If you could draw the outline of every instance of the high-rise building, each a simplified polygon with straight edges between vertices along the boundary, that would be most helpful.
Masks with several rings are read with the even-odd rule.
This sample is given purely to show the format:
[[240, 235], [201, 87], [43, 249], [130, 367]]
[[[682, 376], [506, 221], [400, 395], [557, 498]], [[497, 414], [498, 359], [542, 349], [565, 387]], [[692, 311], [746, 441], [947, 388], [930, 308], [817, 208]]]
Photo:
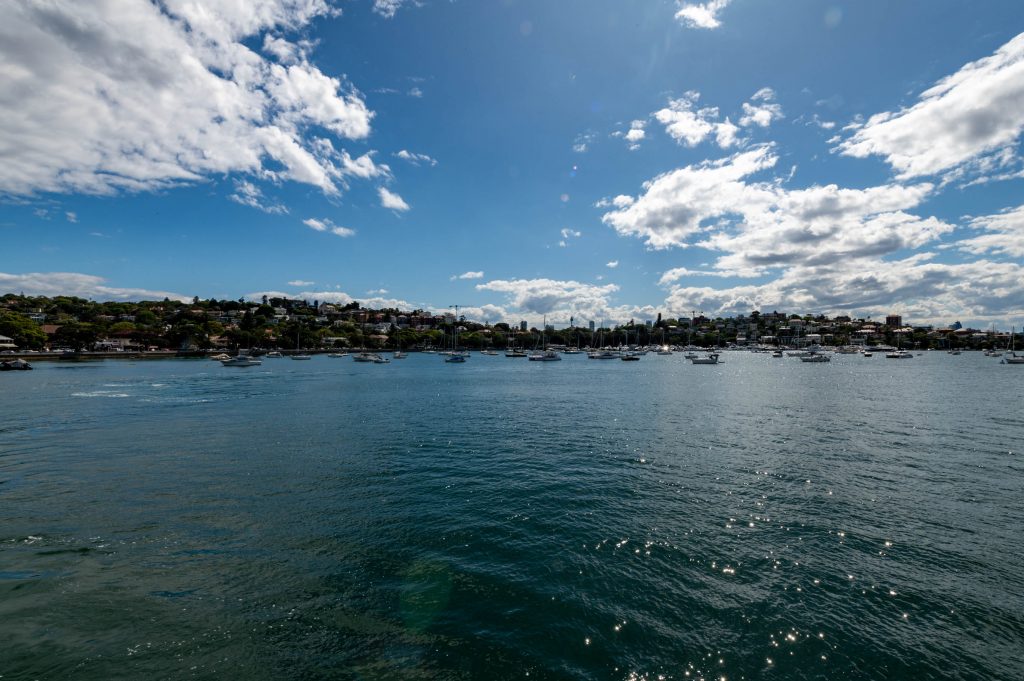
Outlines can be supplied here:
[[591, 333], [595, 332], [595, 321], [590, 319], [589, 324], [589, 329]]
[[886, 315], [886, 326], [893, 327], [902, 327], [902, 319], [901, 315]]
[[526, 320], [522, 320], [520, 323], [520, 330], [525, 333], [528, 329], [528, 324]]

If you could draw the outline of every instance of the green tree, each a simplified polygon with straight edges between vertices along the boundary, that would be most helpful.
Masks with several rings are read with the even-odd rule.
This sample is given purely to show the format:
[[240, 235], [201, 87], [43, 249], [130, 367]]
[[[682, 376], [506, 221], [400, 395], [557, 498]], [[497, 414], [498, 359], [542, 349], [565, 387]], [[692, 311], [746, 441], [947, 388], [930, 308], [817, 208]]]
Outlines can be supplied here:
[[55, 333], [55, 341], [59, 346], [71, 348], [77, 352], [90, 347], [97, 341], [97, 334], [95, 328], [92, 324], [75, 322], [70, 322], [61, 326]]
[[10, 312], [0, 312], [0, 335], [9, 336], [20, 349], [40, 349], [46, 344], [47, 337], [38, 324], [22, 314]]

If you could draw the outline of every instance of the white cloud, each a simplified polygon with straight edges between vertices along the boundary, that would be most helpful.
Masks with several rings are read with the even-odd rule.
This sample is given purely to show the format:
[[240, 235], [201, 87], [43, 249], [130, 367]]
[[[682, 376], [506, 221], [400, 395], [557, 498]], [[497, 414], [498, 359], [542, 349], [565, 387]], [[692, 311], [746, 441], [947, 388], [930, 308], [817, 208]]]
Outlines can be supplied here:
[[575, 153], [585, 153], [591, 144], [596, 140], [597, 136], [594, 132], [589, 131], [584, 133], [580, 133], [574, 140], [572, 148]]
[[768, 183], [746, 184], [744, 178], [775, 165], [777, 158], [771, 146], [766, 145], [717, 161], [709, 161], [668, 172], [645, 183], [643, 195], [631, 201], [620, 201], [621, 207], [604, 215], [601, 219], [622, 235], [643, 237], [649, 247], [660, 249], [672, 246], [687, 246], [689, 238], [705, 230], [705, 221], [732, 214], [743, 207], [751, 210], [772, 204], [775, 194], [775, 188]]
[[[1024, 127], [1024, 32], [1005, 44], [992, 55], [968, 64], [922, 93], [918, 102], [909, 108], [876, 114], [861, 126], [854, 126], [854, 135], [839, 144], [838, 149], [844, 155], [862, 158], [872, 155], [882, 156], [901, 179], [932, 175], [957, 167], [983, 155], [997, 155], [1007, 147], [1016, 143]], [[1002, 160], [1019, 162], [1019, 153], [1012, 151]]]
[[377, 296], [384, 295], [390, 292], [386, 289], [381, 288], [375, 289], [367, 291], [367, 295]]
[[623, 137], [628, 143], [630, 150], [636, 150], [640, 148], [640, 143], [646, 136], [645, 127], [647, 121], [638, 119], [631, 122], [630, 128], [626, 131], [617, 131], [611, 134], [614, 137]]
[[286, 283], [290, 286], [297, 287], [306, 287], [314, 285], [316, 283], [313, 281], [297, 280], [293, 280]]
[[582, 232], [578, 230], [574, 230], [569, 228], [564, 228], [560, 230], [561, 239], [558, 243], [559, 246], [563, 248], [567, 247], [570, 240], [574, 238], [578, 238], [582, 236]]
[[678, 143], [684, 146], [693, 147], [713, 135], [716, 143], [724, 149], [736, 145], [739, 128], [726, 118], [724, 122], [718, 122], [719, 108], [713, 107], [695, 108], [701, 95], [695, 91], [688, 91], [681, 97], [669, 100], [667, 107], [652, 113], [654, 118], [665, 126], [666, 132]]
[[608, 307], [608, 297], [620, 288], [614, 284], [599, 286], [572, 281], [563, 281], [547, 279], [516, 279], [514, 280], [495, 280], [475, 286], [479, 290], [488, 290], [506, 294], [510, 305], [519, 310], [539, 314], [546, 314], [561, 308], [576, 310]]
[[424, 94], [421, 88], [414, 86], [407, 92], [408, 95], [415, 98], [422, 98]]
[[452, 275], [451, 279], [453, 280], [457, 279], [464, 280], [481, 279], [484, 275], [484, 271], [468, 271], [458, 275]]
[[745, 102], [742, 106], [744, 115], [739, 119], [739, 125], [745, 127], [755, 125], [761, 127], [768, 127], [774, 121], [783, 117], [782, 107], [775, 101], [775, 93], [771, 88], [765, 87], [754, 94], [749, 102]]
[[606, 263], [606, 267], [612, 269], [617, 268], [619, 264], [619, 260], [613, 260]]
[[0, 272], [0, 292], [24, 293], [31, 296], [75, 296], [90, 299], [119, 301], [160, 300], [167, 298], [184, 302], [189, 301], [193, 298], [179, 293], [141, 288], [125, 288], [108, 286], [105, 279], [98, 276], [80, 273], [58, 272], [12, 274]]
[[78, 223], [77, 213], [70, 211], [66, 211], [65, 216], [68, 222], [73, 223]]
[[694, 107], [700, 95], [696, 92], [687, 92], [682, 97], [669, 100], [667, 107], [658, 111], [653, 114], [656, 120], [664, 125], [667, 133], [680, 144], [692, 147], [704, 140], [714, 130], [714, 124], [708, 121], [718, 116], [717, 108], [707, 108], [695, 111]]
[[266, 201], [261, 189], [249, 181], [243, 180], [235, 180], [235, 192], [229, 196], [230, 199], [240, 204], [252, 207], [267, 213], [276, 214], [284, 214], [288, 213], [288, 209], [284, 205], [271, 203]]
[[403, 212], [410, 210], [410, 206], [397, 194], [390, 191], [384, 187], [379, 187], [378, 192], [380, 199], [381, 205], [386, 208], [396, 211]]
[[1005, 210], [998, 214], [976, 217], [970, 220], [969, 226], [984, 233], [980, 235], [959, 241], [956, 246], [962, 251], [977, 255], [991, 254], [990, 255], [1024, 259], [1024, 204], [1015, 208]]
[[[753, 179], [777, 165], [773, 146], [765, 145], [713, 162], [708, 161], [665, 173], [645, 183], [642, 195], [603, 216], [604, 221], [622, 234], [642, 238], [653, 248], [697, 246], [720, 254], [706, 269], [679, 267], [664, 272], [659, 283], [670, 288], [666, 304], [673, 315], [696, 309], [722, 314], [768, 309], [879, 314], [889, 310], [904, 310], [908, 316], [924, 321], [958, 319], [1004, 319], [1024, 313], [1024, 270], [1019, 261], [1024, 255], [1024, 207], [972, 219], [969, 224], [982, 234], [954, 245], [967, 253], [989, 256], [987, 260], [954, 264], [934, 262], [929, 247], [945, 247], [941, 242], [955, 227], [939, 219], [912, 213], [936, 193], [933, 183], [891, 184], [862, 188], [820, 185], [788, 190], [779, 178]], [[717, 287], [678, 285], [685, 277], [768, 278], [768, 282]]]
[[[97, 0], [86, 3], [17, 3], [6, 8], [0, 32], [0, 63], [4, 63], [4, 77], [0, 82], [0, 147], [8, 150], [0, 170], [0, 191], [12, 194], [47, 192], [107, 193], [152, 190], [233, 172], [311, 184], [332, 195], [353, 172], [346, 154], [320, 142], [327, 136], [358, 140], [369, 136], [372, 114], [358, 92], [343, 79], [327, 75], [305, 60], [302, 44], [290, 46], [282, 35], [301, 29], [315, 18], [336, 14], [326, 0], [231, 0], [140, 2]], [[272, 60], [247, 45], [260, 38]]]
[[727, 7], [731, 0], [710, 0], [706, 2], [690, 2], [686, 0], [677, 0], [678, 10], [674, 17], [686, 26], [691, 28], [714, 29], [721, 25], [718, 15], [720, 11]]
[[1019, 317], [1024, 311], [1024, 267], [1016, 263], [982, 261], [954, 264], [929, 262], [931, 254], [923, 253], [900, 260], [847, 261], [820, 267], [794, 267], [767, 284], [737, 286], [718, 289], [707, 287], [674, 287], [665, 301], [668, 314], [683, 314], [698, 308], [713, 314], [730, 314], [755, 310], [796, 310], [828, 313], [851, 312], [863, 315], [879, 316], [895, 311], [921, 322], [946, 323], [953, 319], [1002, 320]]
[[356, 231], [349, 228], [335, 225], [331, 220], [326, 218], [323, 219], [309, 218], [304, 220], [302, 223], [316, 231], [323, 232], [327, 232], [344, 238], [354, 236]]
[[507, 298], [507, 316], [519, 316], [537, 325], [544, 316], [550, 324], [567, 325], [572, 317], [578, 323], [586, 319], [605, 320], [617, 323], [633, 318], [638, 319], [654, 318], [658, 311], [650, 306], [613, 305], [610, 297], [620, 289], [616, 284], [595, 285], [573, 281], [545, 279], [534, 279], [496, 280], [477, 285], [477, 289], [504, 293]]
[[377, 14], [389, 19], [393, 18], [398, 11], [408, 0], [374, 0], [373, 9]]
[[432, 166], [437, 166], [437, 161], [428, 155], [424, 154], [411, 152], [407, 150], [403, 149], [393, 155], [414, 165], [426, 164]]

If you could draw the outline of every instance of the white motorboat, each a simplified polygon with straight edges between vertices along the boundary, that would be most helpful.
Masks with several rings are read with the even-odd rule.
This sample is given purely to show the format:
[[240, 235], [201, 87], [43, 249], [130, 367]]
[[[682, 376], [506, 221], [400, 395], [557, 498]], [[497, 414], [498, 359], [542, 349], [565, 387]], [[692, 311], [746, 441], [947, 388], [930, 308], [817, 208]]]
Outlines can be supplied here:
[[278, 351], [271, 351], [267, 353], [266, 352], [266, 357], [269, 358], [282, 358], [284, 357], [282, 353]]
[[719, 360], [719, 355], [716, 353], [712, 353], [704, 357], [694, 357], [690, 360], [694, 365], [701, 364], [716, 364], [721, 363]]
[[897, 351], [886, 353], [885, 358], [904, 359], [913, 358], [913, 354], [911, 352], [903, 350], [895, 350]]
[[246, 355], [240, 355], [221, 360], [222, 366], [235, 366], [240, 367], [261, 365], [262, 361], [254, 357]]
[[801, 356], [800, 358], [801, 362], [816, 363], [830, 362], [832, 358], [827, 355], [819, 353], [812, 353], [806, 356]]
[[332, 358], [339, 358], [348, 356], [349, 353], [343, 352], [336, 352], [332, 353], [328, 353], [327, 357]]
[[528, 361], [541, 361], [545, 362], [556, 361], [561, 361], [561, 356], [556, 352], [552, 350], [546, 350], [544, 351], [535, 353], [528, 356]]
[[311, 360], [312, 356], [308, 354], [303, 353], [299, 354], [295, 354], [289, 356], [293, 360]]
[[360, 352], [353, 356], [353, 360], [356, 362], [369, 363], [379, 363], [378, 360], [382, 359], [380, 355], [376, 353], [366, 352]]

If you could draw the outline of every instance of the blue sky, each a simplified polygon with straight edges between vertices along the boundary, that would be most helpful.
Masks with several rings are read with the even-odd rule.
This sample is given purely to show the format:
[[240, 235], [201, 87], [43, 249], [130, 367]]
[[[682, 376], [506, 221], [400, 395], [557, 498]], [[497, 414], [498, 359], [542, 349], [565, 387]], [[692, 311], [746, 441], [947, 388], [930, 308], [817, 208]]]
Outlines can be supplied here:
[[276, 292], [298, 297], [439, 309], [458, 303], [480, 320], [625, 320], [704, 313], [729, 315], [760, 309], [868, 315], [902, 312], [909, 320], [1009, 325], [1024, 322], [1024, 177], [1020, 143], [1024, 122], [1024, 21], [1018, 2], [882, 2], [623, 0], [346, 0], [202, 0], [96, 0], [53, 7], [23, 0], [0, 8], [0, 291], [126, 299], [167, 295], [235, 298]]

